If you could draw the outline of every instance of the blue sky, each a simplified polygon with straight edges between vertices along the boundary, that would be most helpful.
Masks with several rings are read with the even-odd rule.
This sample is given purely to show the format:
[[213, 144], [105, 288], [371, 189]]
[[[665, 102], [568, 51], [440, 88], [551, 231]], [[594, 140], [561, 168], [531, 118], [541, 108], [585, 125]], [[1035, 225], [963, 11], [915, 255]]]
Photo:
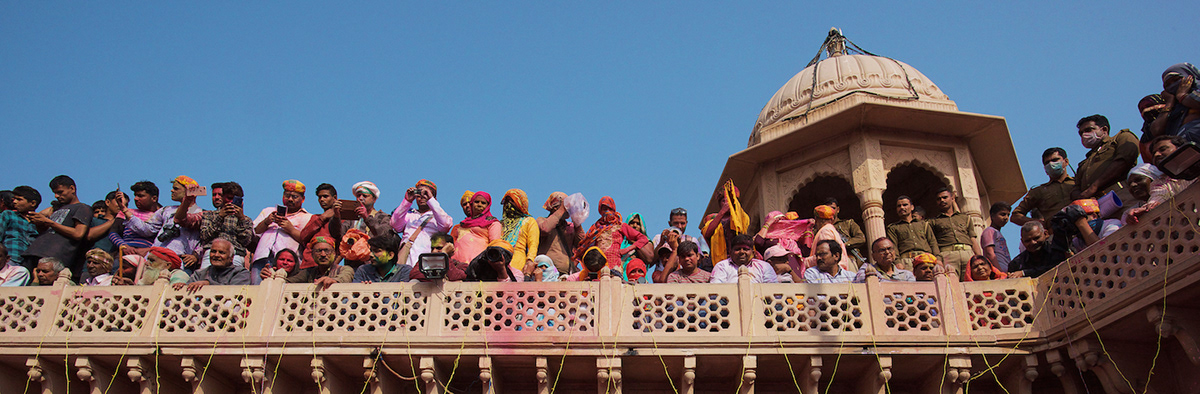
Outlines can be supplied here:
[[[310, 186], [331, 182], [346, 196], [352, 183], [371, 179], [383, 189], [379, 206], [390, 210], [400, 203], [403, 190], [422, 177], [436, 182], [456, 221], [463, 215], [455, 205], [463, 190], [485, 190], [498, 197], [511, 187], [528, 191], [534, 215], [550, 191], [583, 192], [592, 202], [611, 194], [622, 213], [643, 212], [655, 232], [665, 226], [667, 211], [681, 205], [693, 213], [691, 235], [728, 156], [744, 148], [757, 115], [771, 95], [811, 59], [830, 27], [836, 26], [862, 48], [906, 62], [925, 73], [964, 111], [1005, 116], [1028, 184], [1045, 182], [1038, 155], [1050, 145], [1066, 147], [1073, 162], [1084, 155], [1073, 126], [1078, 118], [1095, 113], [1107, 114], [1115, 128], [1140, 128], [1136, 100], [1161, 90], [1160, 73], [1172, 63], [1200, 61], [1193, 33], [1200, 2], [967, 3], [702, 2], [691, 3], [613, 2], [386, 2], [349, 5], [296, 2], [129, 3], [0, 2], [0, 130], [8, 147], [0, 189], [28, 183], [50, 200], [49, 179], [63, 172], [77, 179], [82, 200], [92, 202], [117, 186], [148, 178], [163, 187], [176, 175], [187, 174], [204, 184], [235, 179], [245, 187], [249, 214], [279, 202], [281, 181], [296, 177]], [[307, 209], [320, 211], [310, 191]]]

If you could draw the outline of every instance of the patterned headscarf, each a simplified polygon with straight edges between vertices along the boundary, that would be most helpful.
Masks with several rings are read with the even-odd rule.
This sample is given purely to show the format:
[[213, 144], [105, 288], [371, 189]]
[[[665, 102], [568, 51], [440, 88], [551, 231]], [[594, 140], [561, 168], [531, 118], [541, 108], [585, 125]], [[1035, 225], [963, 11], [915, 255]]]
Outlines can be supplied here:
[[334, 241], [330, 238], [325, 236], [316, 236], [308, 243], [305, 249], [310, 250], [315, 247], [316, 244], [321, 243], [325, 243], [333, 246], [335, 251], [337, 250], [337, 246]]
[[465, 190], [463, 194], [460, 199], [460, 205], [465, 204], [470, 201], [473, 197], [475, 193], [469, 190]]
[[297, 180], [293, 179], [291, 180], [287, 180], [282, 183], [283, 190], [298, 193], [302, 195], [305, 193], [306, 189], [305, 185], [301, 182]]
[[538, 255], [534, 260], [537, 267], [543, 267], [542, 282], [558, 282], [560, 274], [550, 257], [543, 255]]
[[185, 187], [191, 187], [198, 186], [198, 182], [193, 179], [185, 175], [181, 175], [174, 178], [172, 182], [177, 183]]
[[417, 182], [415, 186], [419, 187], [421, 186], [425, 186], [431, 189], [433, 197], [436, 198], [437, 196], [437, 185], [432, 182], [426, 179], [422, 179]]
[[543, 205], [543, 208], [548, 211], [551, 211], [557, 201], [561, 205], [567, 196], [564, 192], [557, 191], [550, 194], [550, 195]]
[[364, 181], [356, 183], [352, 186], [352, 194], [356, 194], [360, 192], [370, 193], [373, 197], [380, 198], [380, 193], [379, 188], [373, 183], [369, 181]]
[[503, 229], [503, 238], [511, 244], [515, 244], [520, 225], [524, 219], [531, 216], [528, 212], [528, 199], [526, 194], [523, 190], [517, 189], [510, 189], [505, 194], [502, 200], [503, 212], [503, 217], [502, 221]]
[[96, 248], [88, 251], [85, 255], [85, 259], [93, 259], [97, 260], [101, 262], [108, 267], [103, 270], [107, 272], [111, 270], [113, 261], [113, 257], [107, 252], [101, 249]]
[[460, 222], [460, 228], [481, 227], [488, 227], [493, 223], [497, 222], [497, 219], [491, 215], [490, 211], [492, 203], [492, 199], [489, 193], [481, 191], [479, 192], [475, 192], [469, 201], [481, 200], [486, 202], [487, 205], [485, 209], [477, 215], [465, 219]]
[[172, 270], [181, 269], [182, 261], [179, 255], [169, 249], [161, 247], [152, 247], [149, 252], [149, 254], [156, 256], [170, 263]]
[[574, 253], [576, 259], [580, 261], [590, 247], [595, 247], [600, 236], [605, 233], [607, 229], [612, 226], [620, 226], [623, 224], [620, 213], [615, 209], [615, 201], [609, 196], [604, 196], [599, 201], [598, 210], [602, 212], [606, 206], [612, 212], [607, 215], [602, 215], [589, 229], [584, 235]]

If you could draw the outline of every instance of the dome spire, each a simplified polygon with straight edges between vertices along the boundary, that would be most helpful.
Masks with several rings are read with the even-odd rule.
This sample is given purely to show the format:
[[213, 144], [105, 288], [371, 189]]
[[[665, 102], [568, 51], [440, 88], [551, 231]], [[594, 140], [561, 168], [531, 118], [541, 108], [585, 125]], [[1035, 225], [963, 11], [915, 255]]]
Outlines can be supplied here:
[[835, 27], [832, 27], [829, 32], [825, 42], [822, 47], [827, 53], [827, 57], [834, 57], [844, 55], [846, 47], [845, 45], [846, 39], [839, 29]]

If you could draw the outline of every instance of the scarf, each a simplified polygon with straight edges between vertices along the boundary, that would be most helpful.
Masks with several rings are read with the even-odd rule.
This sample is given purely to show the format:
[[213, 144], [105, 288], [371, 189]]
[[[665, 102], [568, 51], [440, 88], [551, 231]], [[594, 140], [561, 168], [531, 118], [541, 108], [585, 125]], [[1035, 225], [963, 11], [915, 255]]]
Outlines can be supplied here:
[[[726, 200], [729, 206], [730, 226], [732, 231], [736, 234], [745, 234], [749, 225], [749, 216], [742, 209], [738, 198], [741, 194], [731, 180], [725, 183], [723, 190]], [[728, 257], [727, 251], [728, 245], [726, 244], [724, 224], [718, 221], [714, 224], [717, 226], [713, 234], [709, 243], [712, 261], [718, 262], [724, 260]], [[712, 220], [719, 219], [714, 217]]]
[[609, 214], [603, 215], [594, 223], [585, 234], [573, 254], [575, 259], [581, 260], [587, 250], [591, 247], [595, 246], [596, 242], [600, 235], [605, 233], [611, 226], [619, 226], [623, 224], [620, 213], [615, 209], [615, 201], [609, 196], [605, 196], [600, 199], [598, 210], [602, 212], [606, 206], [612, 211]]
[[[631, 213], [625, 223], [630, 225], [630, 227], [634, 227], [632, 225], [635, 219], [642, 223], [643, 230], [641, 231], [643, 235], [648, 235], [645, 230], [645, 223], [641, 216], [639, 212]], [[624, 239], [621, 244], [621, 249], [626, 248], [631, 246], [634, 244], [628, 239]], [[623, 257], [623, 262], [628, 264], [630, 257]]]
[[503, 238], [511, 245], [515, 245], [520, 231], [520, 224], [527, 218], [531, 216], [528, 213], [528, 199], [526, 193], [519, 189], [510, 189], [505, 194], [502, 200], [503, 212], [502, 226]]
[[472, 202], [476, 200], [481, 200], [487, 202], [487, 207], [481, 212], [460, 222], [460, 228], [481, 227], [487, 227], [498, 220], [490, 214], [492, 200], [489, 193], [481, 191], [474, 193], [470, 199]]
[[543, 208], [548, 211], [553, 212], [553, 207], [557, 204], [562, 204], [565, 199], [568, 196], [563, 192], [556, 191], [551, 194], [543, 205]]

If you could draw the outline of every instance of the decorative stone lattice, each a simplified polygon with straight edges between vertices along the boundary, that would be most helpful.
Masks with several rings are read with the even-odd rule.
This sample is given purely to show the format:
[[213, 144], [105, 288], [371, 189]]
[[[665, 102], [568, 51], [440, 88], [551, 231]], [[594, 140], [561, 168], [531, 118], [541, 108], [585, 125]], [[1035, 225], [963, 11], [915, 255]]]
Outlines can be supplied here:
[[850, 332], [863, 329], [865, 324], [859, 298], [844, 293], [835, 295], [823, 294], [806, 295], [802, 294], [774, 294], [763, 298], [765, 305], [763, 310], [766, 316], [765, 329], [777, 331], [843, 331]]
[[632, 328], [644, 332], [723, 332], [731, 330], [734, 317], [731, 314], [730, 298], [716, 293], [702, 294], [692, 294], [679, 295], [671, 294], [643, 295], [633, 298], [633, 318]]
[[331, 332], [419, 330], [425, 326], [426, 297], [419, 292], [405, 291], [325, 291], [317, 293], [310, 291], [289, 291], [284, 294], [278, 321], [279, 327], [286, 331], [320, 331]]
[[456, 291], [448, 293], [445, 298], [445, 327], [452, 331], [504, 331], [508, 332], [523, 331], [566, 331], [593, 332], [595, 325], [594, 295], [588, 291], [572, 290], [550, 291], [525, 291], [507, 290], [503, 291]]
[[1035, 314], [1033, 300], [1028, 291], [1006, 288], [1002, 285], [998, 285], [991, 289], [976, 291], [966, 290], [967, 306], [971, 323], [971, 330], [989, 330], [1009, 328], [1024, 328], [1034, 322]]
[[896, 293], [883, 295], [885, 323], [889, 330], [905, 332], [912, 331], [932, 331], [941, 327], [939, 304], [935, 296], [920, 292], [912, 294]]
[[251, 302], [251, 298], [243, 295], [223, 295], [219, 294], [209, 295], [181, 295], [170, 296], [164, 301], [159, 329], [163, 332], [238, 332], [245, 328]]
[[38, 318], [45, 302], [44, 298], [36, 296], [22, 296], [13, 295], [0, 298], [0, 332], [26, 332], [37, 328]]
[[[1169, 273], [1168, 266], [1172, 261], [1193, 258], [1200, 253], [1200, 236], [1197, 232], [1195, 225], [1200, 219], [1197, 202], [1200, 198], [1200, 188], [1192, 187], [1175, 196], [1175, 206], [1164, 204], [1145, 215], [1137, 224], [1126, 226], [1079, 253], [1047, 275], [1054, 275], [1048, 295], [1048, 303], [1052, 318], [1060, 322], [1069, 318], [1083, 319], [1082, 309], [1117, 293], [1138, 282], [1155, 278], [1165, 280], [1164, 274]], [[1088, 313], [1101, 313], [1090, 309]]]
[[78, 293], [73, 296], [63, 297], [61, 310], [54, 326], [63, 331], [70, 332], [133, 332], [141, 329], [148, 313], [149, 305], [149, 299], [141, 295], [120, 295], [108, 294], [84, 295]]

